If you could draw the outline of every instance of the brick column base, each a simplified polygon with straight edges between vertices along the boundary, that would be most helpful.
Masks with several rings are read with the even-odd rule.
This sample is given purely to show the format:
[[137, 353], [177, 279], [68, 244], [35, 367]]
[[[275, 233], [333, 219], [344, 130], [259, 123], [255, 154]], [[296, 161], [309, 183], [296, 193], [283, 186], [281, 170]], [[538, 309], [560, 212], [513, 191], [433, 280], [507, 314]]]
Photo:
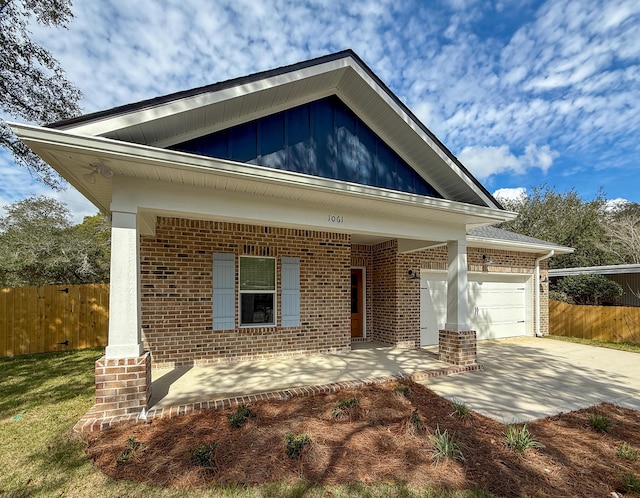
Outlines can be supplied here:
[[439, 330], [439, 360], [459, 366], [477, 365], [477, 343], [475, 331], [459, 331], [459, 332], [444, 330]]
[[138, 358], [110, 359], [103, 357], [96, 361], [95, 368], [96, 390], [96, 404], [93, 409], [95, 418], [105, 418], [138, 413], [148, 406], [151, 395], [151, 353], [147, 352]]

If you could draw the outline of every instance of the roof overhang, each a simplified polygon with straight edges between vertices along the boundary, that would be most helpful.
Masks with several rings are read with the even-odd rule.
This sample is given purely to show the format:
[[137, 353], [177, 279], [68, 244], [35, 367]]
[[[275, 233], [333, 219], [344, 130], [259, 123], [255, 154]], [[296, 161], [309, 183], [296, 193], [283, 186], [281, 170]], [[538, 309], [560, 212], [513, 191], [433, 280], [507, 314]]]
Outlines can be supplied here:
[[569, 276], [585, 274], [608, 275], [633, 274], [640, 273], [640, 264], [625, 264], [621, 265], [614, 265], [600, 266], [584, 267], [564, 268], [549, 270], [549, 277]]
[[331, 95], [336, 95], [446, 199], [498, 209], [503, 208], [464, 167], [456, 157], [440, 142], [353, 52], [346, 51], [309, 61], [147, 101], [52, 124], [50, 127], [77, 135], [99, 136], [124, 142], [142, 144], [162, 148], [271, 114]]
[[[210, 191], [241, 193], [247, 195], [283, 199], [303, 205], [310, 204], [358, 210], [362, 212], [377, 213], [398, 219], [412, 219], [426, 226], [430, 223], [457, 226], [462, 230], [512, 219], [517, 215], [503, 210], [422, 196], [234, 162], [119, 141], [103, 137], [81, 136], [70, 132], [28, 125], [11, 123], [10, 125], [19, 138], [23, 141], [102, 211], [110, 214], [114, 195], [114, 184], [122, 185], [136, 181], [155, 182], [159, 185], [171, 185]], [[113, 175], [110, 179], [95, 171], [98, 166], [107, 168]], [[425, 233], [416, 235], [415, 239], [425, 240]]]
[[508, 240], [503, 240], [472, 235], [467, 235], [467, 242], [469, 247], [488, 249], [506, 250], [529, 253], [542, 254], [547, 254], [554, 250], [554, 255], [570, 254], [574, 252], [574, 249], [569, 247], [551, 244], [541, 244], [529, 242], [524, 242]]

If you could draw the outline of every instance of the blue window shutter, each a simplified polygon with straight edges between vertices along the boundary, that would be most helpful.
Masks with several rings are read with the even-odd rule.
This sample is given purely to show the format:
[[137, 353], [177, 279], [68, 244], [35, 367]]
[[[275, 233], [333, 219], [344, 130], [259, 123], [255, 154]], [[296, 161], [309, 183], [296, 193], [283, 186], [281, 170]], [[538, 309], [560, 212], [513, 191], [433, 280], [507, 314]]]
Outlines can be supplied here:
[[213, 330], [226, 330], [235, 328], [235, 255], [228, 253], [214, 253], [213, 258]]
[[283, 257], [281, 261], [281, 314], [282, 312], [281, 323], [282, 327], [294, 327], [300, 325], [300, 259], [292, 257]]

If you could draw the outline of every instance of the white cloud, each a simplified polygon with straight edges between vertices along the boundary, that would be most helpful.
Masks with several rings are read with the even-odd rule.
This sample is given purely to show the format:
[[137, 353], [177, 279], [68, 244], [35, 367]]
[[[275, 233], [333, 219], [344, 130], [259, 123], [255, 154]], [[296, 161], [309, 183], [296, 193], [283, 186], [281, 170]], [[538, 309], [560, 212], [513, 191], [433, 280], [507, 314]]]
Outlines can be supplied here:
[[622, 198], [616, 198], [606, 202], [603, 208], [605, 212], [614, 212], [623, 208], [631, 202], [626, 199]]
[[508, 201], [516, 201], [521, 200], [527, 197], [527, 189], [523, 187], [517, 187], [513, 188], [501, 188], [493, 192], [493, 196], [499, 201], [503, 200]]
[[481, 180], [485, 180], [492, 175], [507, 172], [519, 174], [524, 174], [528, 169], [537, 168], [545, 172], [550, 168], [558, 153], [551, 150], [547, 144], [541, 147], [529, 143], [525, 148], [523, 155], [517, 156], [510, 150], [509, 145], [493, 146], [467, 146], [458, 155], [459, 159], [465, 164], [474, 175]]
[[[87, 113], [289, 64], [351, 47], [451, 150], [464, 151], [464, 161], [482, 180], [500, 172], [519, 174], [552, 172], [558, 157], [572, 157], [573, 164], [563, 166], [563, 171], [588, 171], [598, 168], [638, 168], [640, 164], [640, 91], [640, 3], [636, 0], [552, 0], [520, 3], [517, 10], [506, 1], [496, 5], [476, 0], [446, 0], [439, 2], [368, 0], [357, 2], [274, 0], [223, 0], [208, 3], [205, 9], [199, 0], [164, 0], [159, 7], [157, 0], [105, 0], [98, 2], [74, 2], [75, 17], [68, 30], [34, 27], [34, 35], [59, 59], [70, 79], [80, 86], [85, 95], [82, 105]], [[501, 37], [490, 27], [509, 21], [508, 37]]]

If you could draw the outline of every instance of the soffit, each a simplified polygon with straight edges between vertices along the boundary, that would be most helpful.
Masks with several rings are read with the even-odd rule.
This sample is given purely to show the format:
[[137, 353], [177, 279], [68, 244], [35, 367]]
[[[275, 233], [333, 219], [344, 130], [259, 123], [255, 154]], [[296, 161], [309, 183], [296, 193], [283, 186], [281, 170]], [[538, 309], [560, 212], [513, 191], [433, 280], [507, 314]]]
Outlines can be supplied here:
[[283, 171], [134, 144], [129, 144], [105, 138], [80, 136], [66, 132], [26, 125], [10, 124], [21, 139], [102, 211], [110, 212], [113, 181], [98, 174], [90, 174], [96, 164], [107, 166], [115, 176], [186, 185], [194, 187], [243, 193], [252, 195], [287, 199], [299, 202], [379, 212], [392, 216], [417, 218], [426, 222], [449, 223], [469, 228], [512, 219], [514, 214], [501, 210], [343, 182]]

